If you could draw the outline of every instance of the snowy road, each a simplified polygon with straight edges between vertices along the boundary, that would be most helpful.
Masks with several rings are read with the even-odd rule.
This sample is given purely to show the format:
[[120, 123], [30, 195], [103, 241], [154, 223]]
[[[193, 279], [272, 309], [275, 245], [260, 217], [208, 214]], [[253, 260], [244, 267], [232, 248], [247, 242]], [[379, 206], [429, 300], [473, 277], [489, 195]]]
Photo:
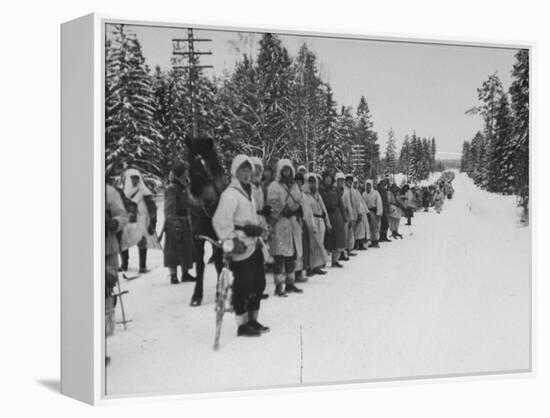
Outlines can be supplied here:
[[[262, 304], [260, 320], [271, 327], [271, 332], [257, 339], [237, 338], [234, 318], [227, 314], [219, 352], [212, 352], [214, 329], [213, 293], [215, 280], [212, 266], [207, 267], [204, 305], [196, 309], [188, 306], [193, 284], [169, 285], [160, 252], [152, 253], [149, 262], [152, 272], [134, 281], [121, 284], [131, 292], [124, 298], [128, 314], [133, 320], [126, 332], [118, 325], [115, 335], [107, 340], [107, 350], [113, 361], [107, 369], [107, 393], [111, 395], [155, 393], [183, 393], [359, 380], [522, 370], [530, 368], [530, 229], [518, 227], [514, 198], [493, 195], [477, 189], [466, 176], [459, 174], [454, 182], [455, 199], [445, 202], [442, 214], [420, 212], [415, 214], [411, 236], [406, 226], [400, 227], [405, 239], [361, 252], [341, 269], [329, 269], [327, 276], [316, 276], [303, 286], [304, 294], [281, 299], [272, 296]], [[272, 295], [272, 279], [269, 275], [268, 292]], [[135, 265], [138, 256], [134, 252], [131, 262]]]

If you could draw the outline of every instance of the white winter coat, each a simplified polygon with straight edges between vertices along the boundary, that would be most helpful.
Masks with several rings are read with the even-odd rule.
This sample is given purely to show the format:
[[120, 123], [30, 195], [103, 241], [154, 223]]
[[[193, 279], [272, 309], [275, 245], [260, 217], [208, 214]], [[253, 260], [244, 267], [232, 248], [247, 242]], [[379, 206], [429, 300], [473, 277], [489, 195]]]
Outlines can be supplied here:
[[302, 193], [297, 184], [293, 183], [289, 186], [281, 183], [281, 172], [284, 167], [290, 167], [292, 171], [292, 175], [294, 178], [294, 170], [289, 159], [282, 159], [277, 163], [276, 179], [269, 186], [267, 192], [267, 204], [272, 207], [271, 218], [273, 224], [273, 228], [269, 245], [272, 256], [279, 255], [289, 257], [295, 255], [297, 259], [302, 257], [302, 229], [295, 215], [288, 218], [281, 214], [286, 205], [293, 212], [302, 206]]
[[[376, 216], [382, 216], [383, 212], [383, 203], [380, 195], [378, 191], [371, 187], [371, 192], [363, 192], [363, 198], [369, 211], [374, 209], [372, 208], [376, 208]], [[371, 185], [372, 186], [372, 182]]]
[[246, 161], [250, 162], [248, 157], [241, 155], [237, 155], [234, 160], [231, 169], [233, 178], [229, 185], [221, 195], [219, 203], [212, 219], [212, 224], [214, 229], [220, 240], [230, 239], [236, 237], [245, 244], [247, 250], [242, 254], [232, 254], [231, 257], [235, 262], [249, 258], [254, 252], [258, 244], [259, 238], [246, 236], [243, 231], [235, 229], [235, 226], [243, 226], [249, 224], [259, 225], [259, 220], [255, 203], [251, 196], [250, 197], [235, 177], [236, 170]]

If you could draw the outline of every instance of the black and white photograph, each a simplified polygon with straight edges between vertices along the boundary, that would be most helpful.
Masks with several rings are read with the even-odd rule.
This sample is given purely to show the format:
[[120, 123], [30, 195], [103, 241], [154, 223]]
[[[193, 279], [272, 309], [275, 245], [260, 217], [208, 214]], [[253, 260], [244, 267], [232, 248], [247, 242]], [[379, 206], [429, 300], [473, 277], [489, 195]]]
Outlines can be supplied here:
[[298, 32], [273, 32], [108, 20], [103, 25], [104, 218], [104, 387], [106, 396], [182, 394], [411, 379], [520, 373], [532, 370], [532, 311], [530, 165], [530, 49], [510, 46], [373, 38]]

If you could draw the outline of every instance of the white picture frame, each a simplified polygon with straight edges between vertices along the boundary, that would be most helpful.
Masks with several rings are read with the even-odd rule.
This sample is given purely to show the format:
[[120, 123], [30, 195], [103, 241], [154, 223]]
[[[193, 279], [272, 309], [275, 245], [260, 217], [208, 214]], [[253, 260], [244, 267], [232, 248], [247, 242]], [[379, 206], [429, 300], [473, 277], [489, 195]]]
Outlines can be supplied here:
[[[530, 64], [533, 60], [534, 44], [511, 41], [500, 43], [469, 39], [431, 39], [325, 32], [302, 28], [268, 27], [239, 27], [203, 24], [194, 22], [129, 19], [100, 14], [91, 14], [62, 24], [61, 29], [61, 214], [62, 270], [61, 359], [61, 390], [63, 394], [93, 405], [116, 403], [121, 397], [105, 396], [104, 343], [104, 238], [103, 234], [104, 214], [104, 74], [105, 23], [118, 23], [173, 27], [196, 27], [204, 29], [323, 36], [339, 38], [441, 44], [456, 46], [478, 46], [526, 49], [530, 50]], [[522, 376], [532, 376], [534, 372], [533, 343], [533, 318], [531, 313], [531, 355], [528, 369], [495, 373], [504, 377], [510, 373]], [[453, 375], [421, 378], [438, 381], [443, 378], [457, 380], [487, 379], [487, 372], [479, 375]], [[165, 398], [165, 396], [187, 398], [214, 396], [208, 394], [144, 394], [135, 396]], [[399, 384], [409, 379], [403, 378], [363, 382], [370, 384]], [[530, 170], [532, 174], [533, 138], [530, 147]], [[531, 279], [531, 295], [533, 291], [534, 272], [532, 268]], [[287, 390], [283, 388], [261, 389], [265, 391]], [[307, 387], [291, 387], [295, 390], [309, 389]], [[531, 118], [530, 129], [532, 139], [533, 123]], [[532, 216], [531, 231], [536, 216]], [[530, 311], [534, 308], [532, 295]]]

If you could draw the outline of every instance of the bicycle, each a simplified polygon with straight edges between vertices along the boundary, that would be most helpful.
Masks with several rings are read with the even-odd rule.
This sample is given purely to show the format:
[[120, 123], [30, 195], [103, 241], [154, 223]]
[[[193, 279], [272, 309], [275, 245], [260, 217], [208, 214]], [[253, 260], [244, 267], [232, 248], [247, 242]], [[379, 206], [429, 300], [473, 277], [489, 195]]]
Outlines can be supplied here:
[[216, 289], [215, 307], [216, 317], [216, 326], [214, 343], [213, 347], [214, 351], [219, 351], [219, 346], [224, 312], [233, 312], [232, 297], [232, 289], [234, 278], [233, 274], [229, 267], [230, 265], [230, 255], [234, 248], [234, 243], [232, 239], [222, 240], [216, 240], [204, 235], [196, 235], [196, 238], [206, 240], [212, 245], [223, 250], [223, 266], [218, 278]]

